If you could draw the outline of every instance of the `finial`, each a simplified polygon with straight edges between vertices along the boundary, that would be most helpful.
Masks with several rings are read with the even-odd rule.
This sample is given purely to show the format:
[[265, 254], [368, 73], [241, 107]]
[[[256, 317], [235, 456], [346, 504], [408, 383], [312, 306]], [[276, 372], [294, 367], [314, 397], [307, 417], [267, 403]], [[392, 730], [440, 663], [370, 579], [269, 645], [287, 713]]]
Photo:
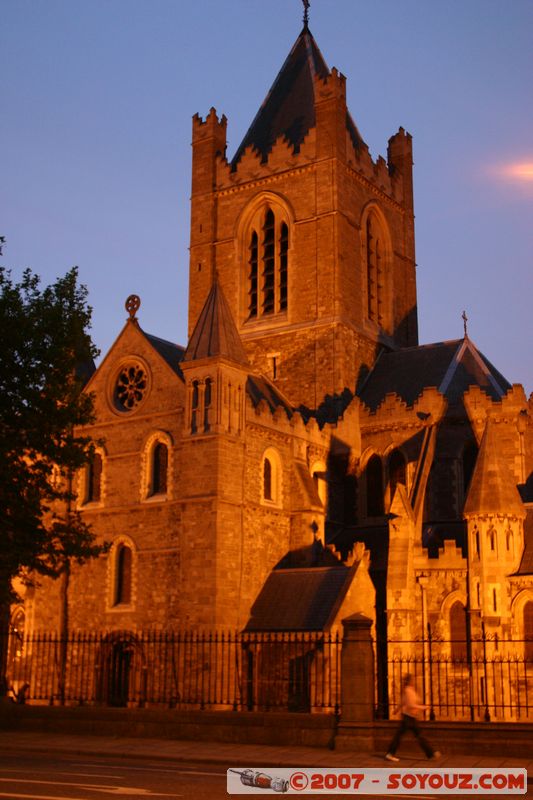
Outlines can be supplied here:
[[304, 17], [303, 15], [304, 30], [308, 30], [309, 14], [310, 1], [308, 0], [302, 0], [304, 8]]
[[462, 315], [462, 316], [464, 327], [464, 336], [466, 339], [468, 335], [467, 332], [467, 326], [468, 318], [464, 309]]
[[136, 320], [136, 314], [141, 304], [140, 296], [133, 294], [128, 296], [125, 303], [125, 308], [129, 314], [130, 321], [135, 322]]

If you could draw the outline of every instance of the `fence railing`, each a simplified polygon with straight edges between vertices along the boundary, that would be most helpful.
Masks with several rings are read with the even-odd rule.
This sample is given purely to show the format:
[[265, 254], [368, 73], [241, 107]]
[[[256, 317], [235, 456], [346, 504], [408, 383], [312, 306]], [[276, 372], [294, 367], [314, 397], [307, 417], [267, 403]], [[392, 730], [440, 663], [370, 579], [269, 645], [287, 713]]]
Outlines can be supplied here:
[[[161, 706], [184, 709], [321, 712], [340, 713], [342, 680], [352, 681], [359, 664], [354, 662], [341, 676], [341, 636], [336, 633], [311, 632], [269, 633], [243, 633], [178, 631], [174, 632], [78, 632], [65, 637], [50, 632], [25, 635], [13, 629], [8, 636], [7, 680], [13, 694], [21, 700], [53, 704], [98, 704], [114, 706]], [[507, 721], [533, 721], [533, 642], [491, 638], [485, 635], [467, 640], [443, 640], [433, 636], [429, 627], [427, 637], [416, 641], [388, 640], [386, 654], [381, 646], [374, 651], [382, 661], [374, 682], [376, 697], [360, 698], [380, 718], [388, 718], [399, 701], [403, 676], [410, 672], [428, 710], [425, 717], [438, 720]]]
[[399, 704], [402, 680], [406, 674], [412, 674], [416, 686], [428, 708], [425, 718], [442, 720], [501, 721], [533, 721], [533, 640], [504, 639], [485, 635], [468, 639], [445, 640], [433, 637], [429, 628], [427, 638], [410, 641], [389, 640], [387, 663], [388, 703], [377, 702], [377, 716], [386, 717]]
[[24, 636], [15, 631], [9, 634], [7, 678], [14, 696], [34, 702], [147, 706], [160, 705], [185, 709], [283, 710], [310, 712], [314, 711], [338, 713], [340, 705], [340, 636], [326, 633], [295, 633], [145, 632], [75, 633], [65, 637], [52, 633], [40, 633]]

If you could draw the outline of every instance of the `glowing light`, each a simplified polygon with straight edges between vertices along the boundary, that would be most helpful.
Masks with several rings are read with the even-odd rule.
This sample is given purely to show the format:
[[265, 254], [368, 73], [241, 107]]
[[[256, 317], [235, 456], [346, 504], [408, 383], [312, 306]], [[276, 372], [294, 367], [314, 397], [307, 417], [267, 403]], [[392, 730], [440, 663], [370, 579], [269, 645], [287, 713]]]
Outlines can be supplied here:
[[523, 162], [501, 165], [496, 171], [499, 176], [508, 180], [527, 182], [533, 182], [533, 160], [529, 161], [523, 161]]

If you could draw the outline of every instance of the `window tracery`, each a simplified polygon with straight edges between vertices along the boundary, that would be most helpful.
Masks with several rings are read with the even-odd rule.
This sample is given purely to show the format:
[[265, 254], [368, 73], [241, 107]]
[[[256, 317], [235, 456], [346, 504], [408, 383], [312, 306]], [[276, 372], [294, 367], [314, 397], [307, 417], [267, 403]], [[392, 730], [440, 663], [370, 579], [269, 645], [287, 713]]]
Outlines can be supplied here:
[[289, 237], [289, 227], [287, 214], [282, 207], [273, 202], [264, 202], [254, 213], [246, 228], [245, 239], [247, 270], [247, 320], [255, 320], [286, 312], [288, 307]]

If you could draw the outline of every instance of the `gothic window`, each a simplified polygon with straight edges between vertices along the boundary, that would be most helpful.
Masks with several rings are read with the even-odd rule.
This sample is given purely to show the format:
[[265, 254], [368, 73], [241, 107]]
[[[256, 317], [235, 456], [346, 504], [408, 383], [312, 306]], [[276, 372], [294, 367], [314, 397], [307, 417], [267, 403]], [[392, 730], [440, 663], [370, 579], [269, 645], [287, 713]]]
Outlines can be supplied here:
[[489, 545], [490, 550], [495, 553], [496, 551], [496, 532], [495, 527], [491, 526], [487, 533], [487, 534]]
[[463, 605], [460, 601], [455, 601], [451, 607], [449, 616], [450, 624], [450, 632], [451, 656], [453, 661], [463, 661], [466, 657], [466, 622], [465, 609]]
[[196, 433], [198, 429], [198, 422], [199, 400], [199, 386], [198, 381], [194, 381], [192, 387], [191, 412], [191, 432]]
[[205, 380], [204, 391], [204, 431], [207, 432], [210, 430], [211, 406], [212, 406], [212, 381], [209, 377]]
[[167, 490], [168, 466], [168, 450], [167, 445], [161, 442], [157, 442], [153, 449], [152, 458], [152, 495], [161, 494], [166, 494]]
[[383, 242], [382, 234], [375, 215], [370, 214], [366, 221], [366, 258], [367, 280], [367, 312], [368, 318], [382, 326], [384, 319], [384, 307]]
[[250, 242], [249, 274], [248, 278], [249, 282], [249, 317], [257, 317], [258, 305], [257, 301], [258, 295], [258, 236], [256, 231], [252, 231]]
[[85, 503], [98, 502], [101, 500], [101, 493], [102, 471], [103, 463], [101, 454], [95, 452], [92, 455], [86, 469], [86, 492]]
[[248, 319], [256, 319], [285, 312], [288, 306], [288, 267], [289, 245], [289, 226], [282, 209], [263, 206], [254, 216], [248, 229], [246, 245], [247, 251], [247, 297]]
[[526, 660], [530, 662], [533, 667], [533, 601], [530, 600], [525, 603], [523, 611], [523, 620], [524, 644], [524, 655]]
[[146, 370], [141, 363], [131, 362], [124, 365], [116, 377], [113, 394], [115, 406], [119, 411], [126, 412], [130, 412], [136, 409], [144, 399], [147, 393], [148, 387], [148, 375]]
[[392, 451], [389, 456], [388, 463], [389, 487], [390, 501], [392, 501], [396, 487], [399, 484], [406, 486], [407, 482], [406, 471], [406, 462], [402, 452], [396, 449]]
[[270, 501], [273, 499], [272, 492], [272, 464], [269, 458], [265, 458], [263, 464], [263, 489], [264, 499]]
[[132, 551], [130, 547], [124, 544], [120, 544], [116, 550], [115, 584], [114, 605], [130, 605], [132, 596]]
[[382, 463], [381, 458], [377, 455], [373, 455], [368, 462], [366, 469], [366, 485], [367, 517], [378, 517], [384, 514], [383, 480]]
[[172, 454], [173, 442], [169, 434], [162, 429], [151, 433], [144, 444], [141, 456], [141, 465], [140, 498], [141, 502], [157, 502], [166, 501], [171, 493], [172, 481]]
[[281, 464], [278, 452], [273, 448], [268, 448], [264, 454], [262, 460], [261, 469], [262, 495], [262, 502], [269, 505], [281, 506]]
[[279, 250], [279, 301], [280, 311], [287, 310], [288, 292], [288, 228], [287, 224], [283, 222], [280, 229]]
[[508, 526], [505, 532], [506, 544], [506, 550], [509, 552], [513, 550], [513, 534], [512, 530], [510, 526]]
[[479, 530], [476, 525], [474, 528], [473, 534], [474, 542], [474, 550], [475, 554], [479, 559], [480, 555], [480, 537]]

